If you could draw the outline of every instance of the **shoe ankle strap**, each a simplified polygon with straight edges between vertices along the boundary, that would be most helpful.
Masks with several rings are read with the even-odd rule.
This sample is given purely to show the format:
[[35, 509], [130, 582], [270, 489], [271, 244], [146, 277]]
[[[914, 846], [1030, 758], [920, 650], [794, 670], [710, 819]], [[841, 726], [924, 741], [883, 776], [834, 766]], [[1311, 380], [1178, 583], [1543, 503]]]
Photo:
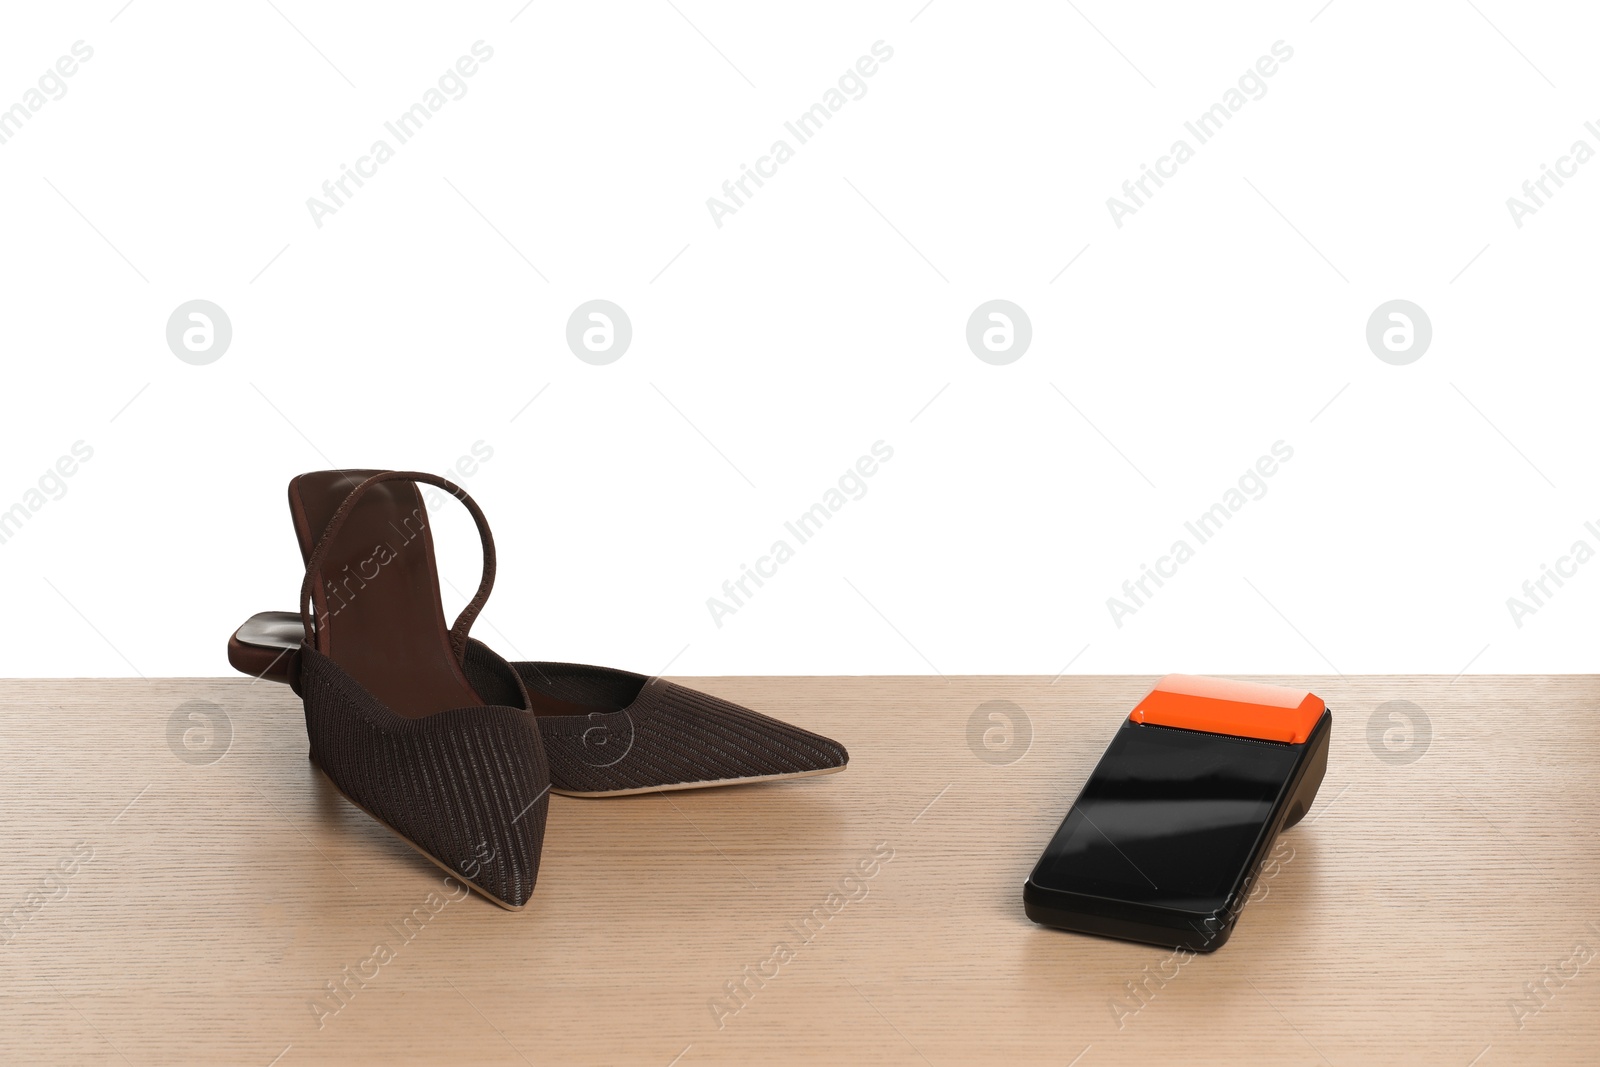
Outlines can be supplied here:
[[357, 502], [376, 484], [391, 481], [404, 481], [429, 484], [445, 490], [461, 502], [471, 514], [480, 535], [483, 555], [483, 572], [477, 592], [463, 609], [449, 632], [452, 649], [458, 660], [464, 658], [468, 632], [485, 603], [493, 586], [496, 567], [496, 556], [491, 532], [482, 510], [464, 489], [444, 478], [423, 472], [383, 471], [368, 478], [353, 488], [332, 516], [308, 558], [300, 599], [300, 612], [307, 646], [315, 647], [316, 630], [311, 612], [312, 596], [322, 566], [333, 542]]

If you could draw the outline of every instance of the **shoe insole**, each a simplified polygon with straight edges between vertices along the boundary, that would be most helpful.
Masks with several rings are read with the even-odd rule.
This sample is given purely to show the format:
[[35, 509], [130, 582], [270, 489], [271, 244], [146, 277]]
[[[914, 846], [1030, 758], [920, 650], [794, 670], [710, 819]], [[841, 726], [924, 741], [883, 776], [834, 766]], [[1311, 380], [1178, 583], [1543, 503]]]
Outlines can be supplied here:
[[[397, 480], [376, 484], [357, 501], [329, 547], [313, 593], [318, 650], [328, 656], [387, 707], [402, 717], [419, 718], [444, 710], [484, 704], [465, 677], [453, 651], [441, 603], [432, 540], [421, 495], [414, 483]], [[291, 505], [303, 550], [321, 539], [326, 523], [351, 489], [373, 472], [324, 472], [295, 479], [290, 486]], [[322, 506], [301, 507], [314, 501]]]
[[[398, 481], [377, 484], [361, 499], [340, 533], [340, 541], [345, 543], [348, 530], [362, 520], [368, 504], [378, 498], [390, 501], [364, 519], [370, 528], [366, 539], [387, 538], [363, 552], [360, 540], [352, 542], [362, 563], [377, 554], [378, 545], [415, 545], [419, 566], [425, 561], [425, 574], [407, 576], [417, 584], [418, 611], [423, 601], [431, 603], [435, 625], [442, 636], [443, 647], [461, 687], [474, 695], [471, 704], [483, 703], [470, 686], [451, 652], [440, 600], [432, 539], [425, 504], [415, 483]], [[303, 559], [308, 559], [322, 531], [353, 488], [379, 471], [373, 470], [317, 471], [296, 477], [289, 486], [291, 511]], [[568, 716], [620, 710], [622, 706], [598, 700], [593, 703], [574, 702], [529, 689], [530, 709], [537, 715]], [[336, 592], [341, 592], [349, 577], [331, 562], [324, 566], [324, 579], [335, 582]], [[365, 572], [382, 574], [392, 563], [379, 567], [366, 563]], [[430, 678], [444, 673], [436, 663], [426, 668]], [[444, 695], [444, 690], [428, 690], [436, 698]], [[362, 578], [363, 571], [352, 566], [356, 579]], [[351, 596], [343, 603], [353, 606], [357, 597]], [[332, 605], [338, 609], [340, 600], [330, 596]], [[459, 700], [448, 707], [467, 706]], [[369, 588], [377, 584], [376, 577], [368, 583]], [[336, 661], [351, 670], [337, 655]], [[388, 705], [404, 715], [396, 704]], [[349, 643], [335, 639], [344, 648]], [[239, 638], [247, 640], [242, 629]]]

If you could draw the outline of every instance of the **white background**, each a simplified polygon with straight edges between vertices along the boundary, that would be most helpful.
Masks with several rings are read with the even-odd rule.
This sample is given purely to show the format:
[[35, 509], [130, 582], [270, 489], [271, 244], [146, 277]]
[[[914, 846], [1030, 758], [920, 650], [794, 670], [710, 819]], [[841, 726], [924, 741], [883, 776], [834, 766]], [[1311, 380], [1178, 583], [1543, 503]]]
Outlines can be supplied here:
[[[293, 473], [335, 465], [448, 470], [479, 441], [494, 453], [465, 483], [495, 524], [501, 578], [478, 633], [512, 658], [568, 659], [670, 673], [1275, 672], [1594, 671], [1600, 563], [1590, 563], [1517, 627], [1506, 602], [1581, 537], [1596, 547], [1594, 261], [1600, 161], [1588, 164], [1518, 229], [1505, 202], [1600, 120], [1595, 17], [1585, 6], [1464, 2], [1194, 5], [900, 3], [767, 5], [655, 0], [622, 4], [331, 5], [107, 0], [92, 4], [7, 6], [0, 29], [0, 107], [14, 104], [80, 39], [94, 55], [0, 150], [4, 378], [0, 510], [16, 503], [80, 439], [94, 455], [0, 550], [0, 670], [11, 676], [225, 675], [225, 638], [251, 612], [293, 606], [300, 576], [283, 490]], [[719, 628], [705, 605], [879, 439], [895, 454], [825, 529]], [[1295, 457], [1136, 614], [1115, 625], [1106, 603], [1280, 439]], [[1158, 156], [1280, 39], [1294, 56], [1137, 214], [1114, 225], [1105, 201]], [[715, 226], [705, 201], [756, 158], [880, 39], [894, 56], [742, 209]], [[481, 39], [494, 58], [319, 229], [305, 205]], [[994, 297], [1017, 302], [1032, 319], [1032, 347], [1007, 367], [981, 363], [964, 341], [968, 315]], [[594, 297], [627, 309], [633, 345], [609, 367], [581, 363], [565, 345], [567, 316]], [[1392, 367], [1366, 347], [1367, 316], [1396, 297], [1426, 309], [1435, 338], [1418, 362]], [[186, 365], [165, 344], [167, 316], [196, 297], [226, 309], [234, 340], [215, 364]], [[441, 518], [445, 577], [470, 590], [477, 557], [458, 517]]]

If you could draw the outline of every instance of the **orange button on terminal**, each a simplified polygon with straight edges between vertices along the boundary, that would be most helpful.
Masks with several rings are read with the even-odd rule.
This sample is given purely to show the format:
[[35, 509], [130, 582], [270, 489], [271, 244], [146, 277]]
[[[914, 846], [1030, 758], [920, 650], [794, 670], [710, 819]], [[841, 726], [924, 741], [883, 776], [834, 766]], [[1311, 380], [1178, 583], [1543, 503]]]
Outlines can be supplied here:
[[1130, 714], [1131, 721], [1212, 733], [1299, 744], [1305, 742], [1326, 708], [1323, 700], [1312, 693], [1279, 686], [1177, 674], [1165, 676]]

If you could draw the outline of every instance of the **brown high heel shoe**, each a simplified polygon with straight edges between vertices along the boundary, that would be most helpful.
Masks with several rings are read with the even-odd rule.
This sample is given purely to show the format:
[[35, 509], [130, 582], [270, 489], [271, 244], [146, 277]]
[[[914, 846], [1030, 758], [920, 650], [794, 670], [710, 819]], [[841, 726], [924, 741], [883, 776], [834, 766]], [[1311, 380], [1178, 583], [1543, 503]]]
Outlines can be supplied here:
[[[461, 667], [470, 628], [490, 593], [495, 571], [495, 548], [483, 513], [461, 488], [431, 474], [387, 471], [357, 480], [329, 515], [309, 549], [301, 597], [300, 642], [284, 659], [284, 675], [303, 699], [312, 760], [344, 796], [438, 865], [502, 907], [518, 909], [528, 902], [536, 882], [548, 806], [549, 779], [541, 737], [516, 672], [486, 667], [476, 685]], [[445, 628], [431, 536], [416, 507], [418, 481], [438, 486], [457, 497], [471, 512], [483, 542], [484, 570], [478, 590], [451, 628]]]

